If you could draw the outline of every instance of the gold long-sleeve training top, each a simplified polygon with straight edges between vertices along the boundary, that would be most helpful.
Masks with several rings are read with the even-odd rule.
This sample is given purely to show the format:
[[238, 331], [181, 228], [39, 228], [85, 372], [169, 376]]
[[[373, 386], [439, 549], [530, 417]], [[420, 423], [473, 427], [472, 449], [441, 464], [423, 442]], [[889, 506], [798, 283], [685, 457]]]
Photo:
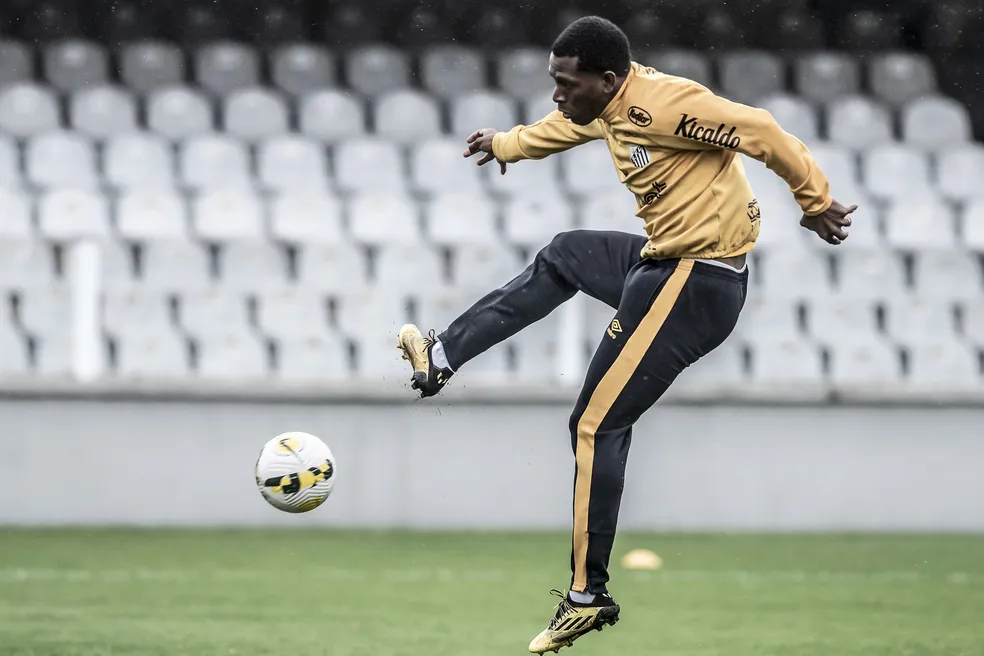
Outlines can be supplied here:
[[597, 138], [606, 140], [620, 179], [637, 200], [637, 215], [644, 220], [649, 241], [641, 256], [657, 258], [722, 258], [751, 251], [759, 232], [760, 210], [737, 152], [761, 161], [787, 183], [803, 212], [812, 216], [826, 210], [831, 204], [828, 181], [802, 142], [782, 129], [768, 112], [724, 99], [694, 81], [665, 74], [633, 62], [627, 78], [600, 117], [587, 126], [577, 126], [556, 110], [538, 122], [495, 134], [492, 146], [495, 157], [505, 162], [542, 158]]

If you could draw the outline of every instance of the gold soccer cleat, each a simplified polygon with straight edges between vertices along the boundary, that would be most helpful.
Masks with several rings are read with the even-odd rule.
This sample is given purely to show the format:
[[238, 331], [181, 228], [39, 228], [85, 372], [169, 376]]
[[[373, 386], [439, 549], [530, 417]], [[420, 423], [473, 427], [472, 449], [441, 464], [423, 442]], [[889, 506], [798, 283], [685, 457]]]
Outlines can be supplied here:
[[411, 387], [419, 391], [421, 398], [433, 396], [439, 392], [453, 375], [453, 371], [447, 368], [435, 367], [430, 357], [432, 348], [437, 340], [432, 329], [426, 338], [415, 325], [407, 324], [400, 328], [397, 347], [403, 352], [403, 359], [408, 360], [413, 368], [412, 381]]
[[593, 630], [601, 630], [606, 626], [613, 625], [618, 621], [620, 608], [609, 594], [596, 595], [595, 601], [588, 604], [580, 604], [571, 600], [568, 596], [556, 589], [550, 592], [562, 599], [553, 618], [546, 629], [533, 639], [529, 646], [529, 652], [541, 655], [546, 652], [558, 652], [563, 647], [571, 647], [576, 639]]

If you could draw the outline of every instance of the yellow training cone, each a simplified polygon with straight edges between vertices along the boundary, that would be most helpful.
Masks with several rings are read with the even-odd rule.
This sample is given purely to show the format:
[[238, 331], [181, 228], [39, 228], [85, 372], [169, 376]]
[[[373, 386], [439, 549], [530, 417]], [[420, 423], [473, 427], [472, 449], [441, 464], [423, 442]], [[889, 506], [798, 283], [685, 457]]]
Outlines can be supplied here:
[[662, 559], [654, 552], [647, 549], [635, 549], [626, 553], [622, 559], [622, 564], [624, 568], [632, 570], [652, 570], [659, 569], [662, 565]]

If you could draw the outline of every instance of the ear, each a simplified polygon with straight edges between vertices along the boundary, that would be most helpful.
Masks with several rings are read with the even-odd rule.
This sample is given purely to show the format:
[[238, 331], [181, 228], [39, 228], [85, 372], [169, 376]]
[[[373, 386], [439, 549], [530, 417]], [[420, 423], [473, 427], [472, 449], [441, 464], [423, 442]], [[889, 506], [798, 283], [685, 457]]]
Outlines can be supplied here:
[[607, 71], [602, 75], [603, 87], [605, 92], [609, 93], [615, 88], [618, 76], [612, 71]]

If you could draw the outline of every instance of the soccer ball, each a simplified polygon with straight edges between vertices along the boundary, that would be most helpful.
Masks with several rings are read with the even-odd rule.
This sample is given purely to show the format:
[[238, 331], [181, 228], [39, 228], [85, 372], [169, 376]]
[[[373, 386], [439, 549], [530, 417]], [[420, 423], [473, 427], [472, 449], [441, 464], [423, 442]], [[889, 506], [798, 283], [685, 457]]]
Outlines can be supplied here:
[[313, 435], [301, 432], [289, 432], [277, 436], [265, 444], [259, 455], [255, 468], [256, 483], [264, 499], [277, 509], [292, 513], [303, 513], [317, 508], [328, 498], [334, 487], [336, 467], [334, 456], [325, 442]]

